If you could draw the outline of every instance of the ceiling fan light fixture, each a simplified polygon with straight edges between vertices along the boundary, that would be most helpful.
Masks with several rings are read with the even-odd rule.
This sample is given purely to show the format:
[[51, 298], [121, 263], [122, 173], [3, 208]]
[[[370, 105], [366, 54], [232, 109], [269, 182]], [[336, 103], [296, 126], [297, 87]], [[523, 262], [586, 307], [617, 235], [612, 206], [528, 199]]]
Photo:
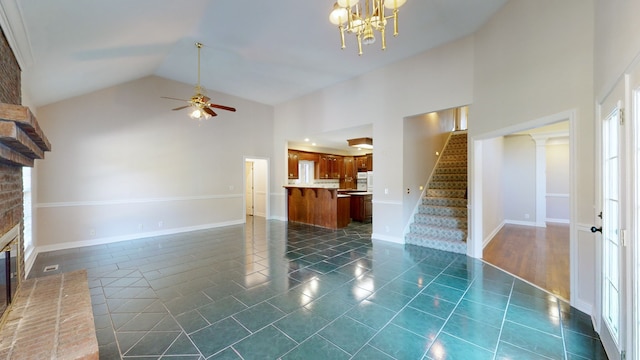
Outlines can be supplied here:
[[357, 148], [366, 149], [373, 149], [373, 142], [372, 138], [366, 137], [362, 138], [349, 139], [347, 140], [348, 144], [348, 146]]
[[208, 119], [218, 114], [211, 108], [221, 109], [228, 111], [235, 112], [236, 108], [209, 102], [211, 100], [208, 96], [204, 95], [204, 91], [200, 81], [200, 51], [203, 46], [203, 43], [196, 42], [195, 45], [197, 49], [197, 82], [195, 88], [195, 93], [190, 100], [186, 100], [170, 97], [161, 97], [164, 98], [174, 100], [186, 101], [189, 105], [181, 106], [171, 110], [180, 110], [188, 108], [188, 114], [190, 118], [199, 120]]
[[211, 117], [211, 115], [204, 111], [204, 109], [197, 106], [191, 106], [189, 110], [189, 114], [190, 118], [198, 120], [207, 119]]

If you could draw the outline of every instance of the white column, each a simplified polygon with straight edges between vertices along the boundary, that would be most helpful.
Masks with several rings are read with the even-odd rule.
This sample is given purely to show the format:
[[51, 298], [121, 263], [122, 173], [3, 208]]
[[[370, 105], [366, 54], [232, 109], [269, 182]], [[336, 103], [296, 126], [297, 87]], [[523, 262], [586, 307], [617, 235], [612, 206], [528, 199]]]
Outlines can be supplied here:
[[549, 137], [548, 135], [541, 135], [531, 134], [532, 137], [536, 144], [536, 217], [535, 221], [537, 227], [546, 227], [546, 143]]

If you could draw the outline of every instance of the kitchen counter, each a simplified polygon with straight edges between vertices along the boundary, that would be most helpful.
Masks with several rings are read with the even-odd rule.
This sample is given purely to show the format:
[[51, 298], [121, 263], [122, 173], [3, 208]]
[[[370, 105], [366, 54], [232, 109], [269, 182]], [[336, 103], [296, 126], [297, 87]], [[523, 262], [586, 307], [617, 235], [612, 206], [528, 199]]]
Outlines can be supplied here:
[[337, 229], [345, 227], [350, 223], [350, 195], [338, 193], [338, 189], [319, 186], [310, 186], [288, 185], [283, 187], [287, 190], [288, 220], [292, 222], [299, 222], [331, 229]]

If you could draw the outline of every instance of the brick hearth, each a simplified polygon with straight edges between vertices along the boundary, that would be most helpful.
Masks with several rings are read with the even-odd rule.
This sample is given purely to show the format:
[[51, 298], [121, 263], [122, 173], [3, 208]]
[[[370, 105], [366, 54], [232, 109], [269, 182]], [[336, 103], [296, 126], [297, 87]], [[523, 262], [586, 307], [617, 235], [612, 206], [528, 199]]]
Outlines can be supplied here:
[[98, 359], [98, 348], [86, 271], [79, 270], [73, 272], [26, 280], [22, 283], [0, 334], [0, 359]]

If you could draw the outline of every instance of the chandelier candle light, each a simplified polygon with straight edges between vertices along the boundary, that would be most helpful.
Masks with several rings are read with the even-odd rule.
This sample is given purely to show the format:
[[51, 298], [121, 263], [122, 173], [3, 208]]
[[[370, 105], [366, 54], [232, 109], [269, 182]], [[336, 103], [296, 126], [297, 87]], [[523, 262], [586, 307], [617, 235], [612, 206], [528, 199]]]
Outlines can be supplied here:
[[[360, 4], [360, 0], [337, 0], [329, 17], [331, 23], [339, 27], [341, 39], [341, 49], [346, 48], [345, 41], [345, 31], [356, 35], [358, 44], [358, 54], [362, 56], [362, 44], [368, 45], [375, 42], [374, 29], [380, 32], [382, 50], [386, 50], [385, 29], [387, 20], [393, 18], [394, 26], [394, 36], [398, 36], [398, 8], [404, 4], [407, 0], [364, 0], [364, 7]], [[392, 15], [385, 16], [385, 8], [393, 10]]]

